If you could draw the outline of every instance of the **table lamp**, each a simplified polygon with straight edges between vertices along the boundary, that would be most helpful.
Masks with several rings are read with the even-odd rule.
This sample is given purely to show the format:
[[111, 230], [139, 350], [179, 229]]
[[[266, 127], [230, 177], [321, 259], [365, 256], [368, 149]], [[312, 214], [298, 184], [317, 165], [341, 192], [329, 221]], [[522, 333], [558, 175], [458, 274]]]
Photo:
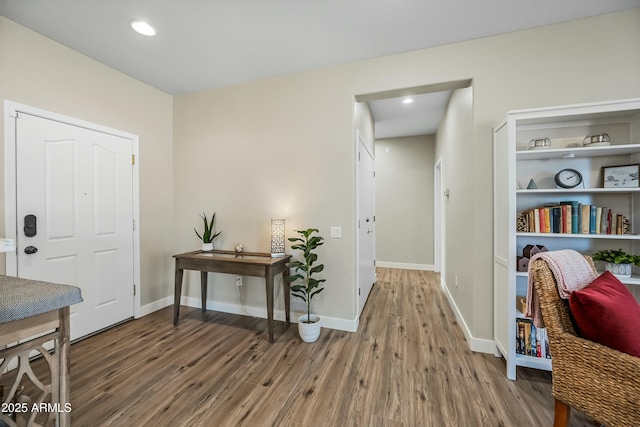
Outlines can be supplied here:
[[285, 219], [281, 218], [271, 218], [271, 257], [281, 257], [285, 255]]

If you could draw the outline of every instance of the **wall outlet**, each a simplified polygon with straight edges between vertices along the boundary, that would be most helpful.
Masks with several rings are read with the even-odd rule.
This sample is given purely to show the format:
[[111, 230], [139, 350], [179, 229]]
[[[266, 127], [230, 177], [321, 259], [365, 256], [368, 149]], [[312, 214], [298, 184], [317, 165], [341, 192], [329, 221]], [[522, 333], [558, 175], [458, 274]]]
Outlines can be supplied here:
[[236, 276], [236, 286], [240, 287], [241, 285], [242, 287], [242, 276]]

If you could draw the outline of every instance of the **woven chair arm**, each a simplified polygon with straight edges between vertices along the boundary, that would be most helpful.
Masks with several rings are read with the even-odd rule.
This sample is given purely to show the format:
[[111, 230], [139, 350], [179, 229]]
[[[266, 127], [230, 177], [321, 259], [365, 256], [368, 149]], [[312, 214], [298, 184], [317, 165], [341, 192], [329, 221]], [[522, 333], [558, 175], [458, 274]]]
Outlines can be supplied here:
[[629, 355], [568, 333], [562, 333], [556, 345], [559, 350], [552, 354], [553, 372], [553, 395], [558, 399], [580, 410], [607, 422], [607, 424], [636, 426], [640, 425], [640, 358]]

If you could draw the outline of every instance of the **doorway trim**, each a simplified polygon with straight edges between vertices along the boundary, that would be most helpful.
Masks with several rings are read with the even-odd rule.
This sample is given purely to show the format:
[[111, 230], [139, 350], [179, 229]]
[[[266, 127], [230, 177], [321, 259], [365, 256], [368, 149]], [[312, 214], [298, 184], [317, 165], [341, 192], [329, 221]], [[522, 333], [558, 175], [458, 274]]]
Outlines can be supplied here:
[[[7, 100], [4, 100], [4, 202], [5, 220], [4, 225], [6, 238], [17, 241], [17, 232], [18, 228], [17, 211], [16, 154], [15, 148], [16, 136], [16, 122], [18, 113], [23, 113], [124, 138], [132, 140], [132, 152], [136, 161], [132, 166], [133, 222], [133, 277], [135, 289], [133, 300], [134, 308], [134, 318], [139, 318], [141, 314], [140, 301], [140, 240], [139, 189], [139, 139], [137, 135], [44, 110]], [[17, 252], [6, 252], [6, 276], [17, 276]]]

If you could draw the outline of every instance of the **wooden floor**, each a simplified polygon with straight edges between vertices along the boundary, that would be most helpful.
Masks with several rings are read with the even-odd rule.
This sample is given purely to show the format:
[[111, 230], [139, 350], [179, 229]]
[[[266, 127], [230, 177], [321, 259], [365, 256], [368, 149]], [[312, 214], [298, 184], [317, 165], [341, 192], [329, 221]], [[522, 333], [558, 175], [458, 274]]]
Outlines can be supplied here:
[[[275, 343], [269, 345], [266, 335], [266, 320], [209, 311], [203, 315], [199, 310], [183, 307], [179, 327], [172, 326], [172, 307], [167, 308], [74, 344], [71, 348], [71, 378], [72, 426], [369, 426], [552, 426], [551, 373], [519, 368], [516, 382], [506, 380], [503, 360], [490, 355], [471, 353], [434, 273], [381, 268], [375, 285], [362, 315], [359, 331], [355, 333], [324, 329], [318, 342], [308, 345], [299, 340], [295, 323], [288, 328], [281, 324], [276, 328]], [[571, 426], [587, 425], [589, 421], [582, 413], [573, 412]]]

